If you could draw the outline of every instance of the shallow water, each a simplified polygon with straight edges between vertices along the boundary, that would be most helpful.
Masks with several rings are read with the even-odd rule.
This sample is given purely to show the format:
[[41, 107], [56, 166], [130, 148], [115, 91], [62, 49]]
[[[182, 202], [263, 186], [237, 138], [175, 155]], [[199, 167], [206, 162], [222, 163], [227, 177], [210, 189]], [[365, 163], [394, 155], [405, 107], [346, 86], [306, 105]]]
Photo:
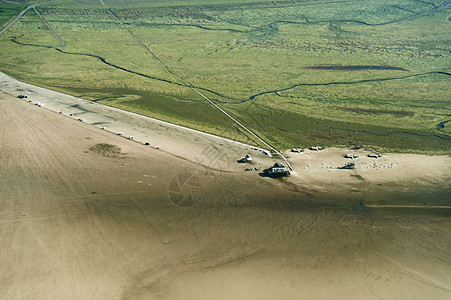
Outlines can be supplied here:
[[441, 129], [445, 128], [445, 124], [451, 121], [449, 120], [445, 121], [444, 121], [438, 124], [437, 125], [437, 129]]

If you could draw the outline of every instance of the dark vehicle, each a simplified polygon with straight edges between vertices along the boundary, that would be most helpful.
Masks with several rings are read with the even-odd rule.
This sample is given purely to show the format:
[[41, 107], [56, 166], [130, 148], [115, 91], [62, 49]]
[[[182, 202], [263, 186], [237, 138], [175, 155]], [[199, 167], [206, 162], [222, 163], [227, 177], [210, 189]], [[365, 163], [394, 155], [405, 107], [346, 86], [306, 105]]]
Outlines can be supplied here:
[[27, 95], [21, 94], [17, 96], [19, 97], [18, 98], [24, 99], [22, 98], [27, 98]]
[[265, 174], [269, 176], [270, 177], [286, 177], [290, 176], [290, 173], [285, 166], [279, 163], [275, 163], [274, 166], [271, 167], [265, 170]]
[[355, 169], [355, 163], [346, 163], [345, 166], [344, 166], [340, 169]]

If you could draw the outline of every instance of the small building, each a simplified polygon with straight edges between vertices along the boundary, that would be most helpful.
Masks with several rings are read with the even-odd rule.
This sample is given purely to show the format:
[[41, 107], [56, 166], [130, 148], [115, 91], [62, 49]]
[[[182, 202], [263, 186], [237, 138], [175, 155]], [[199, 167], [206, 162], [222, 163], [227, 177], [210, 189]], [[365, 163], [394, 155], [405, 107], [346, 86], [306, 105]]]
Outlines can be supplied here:
[[285, 166], [279, 163], [275, 163], [273, 166], [266, 170], [267, 175], [271, 177], [286, 177], [290, 176], [290, 173]]
[[368, 154], [368, 157], [376, 158], [380, 158], [382, 155], [381, 154], [376, 152], [377, 153], [374, 153]]
[[345, 158], [356, 159], [359, 157], [357, 154], [349, 154], [349, 153], [345, 155]]
[[253, 160], [251, 156], [248, 154], [247, 154], [244, 159], [246, 161], [244, 162], [252, 163], [252, 159]]

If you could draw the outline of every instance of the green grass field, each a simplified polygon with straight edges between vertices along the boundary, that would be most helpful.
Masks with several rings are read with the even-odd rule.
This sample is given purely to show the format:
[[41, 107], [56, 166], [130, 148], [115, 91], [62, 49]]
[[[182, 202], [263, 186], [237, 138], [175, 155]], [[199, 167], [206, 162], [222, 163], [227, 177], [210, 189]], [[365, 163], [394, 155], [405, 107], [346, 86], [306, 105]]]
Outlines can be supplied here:
[[[415, 16], [419, 13], [438, 7], [443, 1], [418, 1], [410, 0], [388, 1], [246, 1], [242, 0], [220, 1], [203, 0], [189, 1], [105, 1], [113, 13], [173, 72], [194, 86], [278, 149], [315, 145], [344, 147], [353, 144], [362, 144], [384, 151], [451, 154], [451, 122], [438, 129], [437, 124], [451, 119], [451, 55], [450, 51], [451, 5]], [[54, 30], [67, 44], [63, 47], [32, 9], [23, 18], [0, 37], [0, 70], [20, 80], [183, 125], [246, 142], [253, 140], [240, 131], [211, 105], [164, 70], [154, 58], [141, 47], [131, 34], [112, 18], [99, 1], [72, 0], [43, 5], [37, 8]], [[0, 22], [3, 27], [25, 7], [38, 1], [18, 1], [21, 5], [0, 3]]]

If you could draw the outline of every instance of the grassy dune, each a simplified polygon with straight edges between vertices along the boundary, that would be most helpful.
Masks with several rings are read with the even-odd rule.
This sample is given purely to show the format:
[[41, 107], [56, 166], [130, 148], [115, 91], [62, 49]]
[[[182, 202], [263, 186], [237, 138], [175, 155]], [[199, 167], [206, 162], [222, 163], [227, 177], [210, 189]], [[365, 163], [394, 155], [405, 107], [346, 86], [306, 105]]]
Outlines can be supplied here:
[[[441, 1], [370, 1], [366, 0], [328, 3], [324, 1], [277, 2], [221, 1], [163, 1], [146, 4], [142, 1], [106, 1], [113, 11], [164, 63], [173, 72], [196, 87], [278, 148], [303, 147], [313, 144], [325, 146], [344, 146], [350, 144], [362, 144], [387, 151], [434, 153], [451, 153], [451, 125], [437, 130], [438, 123], [451, 119], [450, 62], [450, 6], [404, 21], [386, 24], [432, 8]], [[56, 3], [37, 8], [67, 45], [55, 50], [59, 43], [33, 11], [29, 11], [17, 24], [0, 37], [0, 70], [25, 81], [202, 130], [249, 142], [248, 138], [205, 101], [170, 75], [96, 2], [79, 0]], [[377, 66], [398, 68], [393, 70], [373, 69], [335, 70], [315, 68], [319, 66]], [[10, 6], [0, 11], [0, 19], [4, 24], [13, 16]]]

